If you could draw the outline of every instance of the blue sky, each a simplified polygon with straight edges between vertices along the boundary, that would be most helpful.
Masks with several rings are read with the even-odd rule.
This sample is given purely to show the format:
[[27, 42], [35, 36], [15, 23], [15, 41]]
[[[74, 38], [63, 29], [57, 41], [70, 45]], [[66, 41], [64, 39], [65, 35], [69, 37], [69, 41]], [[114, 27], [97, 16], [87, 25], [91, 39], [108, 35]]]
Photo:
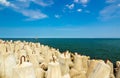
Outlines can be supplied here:
[[0, 0], [0, 38], [33, 38], [37, 37], [42, 38], [120, 38], [120, 0]]

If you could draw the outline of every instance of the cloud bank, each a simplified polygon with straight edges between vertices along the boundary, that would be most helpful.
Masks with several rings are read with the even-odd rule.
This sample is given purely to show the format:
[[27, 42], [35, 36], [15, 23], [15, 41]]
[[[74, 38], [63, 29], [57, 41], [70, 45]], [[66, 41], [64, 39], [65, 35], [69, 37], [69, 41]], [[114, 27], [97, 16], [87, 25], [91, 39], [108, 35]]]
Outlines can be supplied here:
[[33, 3], [41, 7], [45, 7], [49, 6], [53, 4], [53, 1], [51, 0], [46, 0], [48, 1], [42, 0], [16, 0], [12, 1], [4, 0], [0, 0], [0, 5], [2, 5], [4, 7], [12, 9], [12, 10], [21, 14], [26, 17], [28, 18], [25, 20], [36, 20], [43, 19], [49, 17], [44, 13], [42, 12], [40, 8], [38, 9], [39, 8], [35, 9], [29, 8], [31, 7], [31, 3]]

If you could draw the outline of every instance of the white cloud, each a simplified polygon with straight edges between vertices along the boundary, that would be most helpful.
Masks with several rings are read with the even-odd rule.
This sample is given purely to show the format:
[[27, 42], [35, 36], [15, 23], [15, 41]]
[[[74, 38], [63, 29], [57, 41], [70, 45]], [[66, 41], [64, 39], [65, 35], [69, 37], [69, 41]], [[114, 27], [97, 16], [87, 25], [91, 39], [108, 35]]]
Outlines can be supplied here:
[[120, 6], [119, 8], [118, 4], [120, 1], [117, 1], [107, 6], [102, 10], [101, 9], [99, 18], [102, 20], [109, 20], [113, 19], [120, 18]]
[[84, 7], [87, 7], [87, 2], [88, 4], [89, 0], [74, 0], [74, 3], [80, 4]]
[[6, 0], [0, 0], [0, 2], [2, 5], [9, 6], [11, 5], [10, 2], [9, 2]]
[[79, 3], [83, 4], [83, 5], [88, 3], [88, 0], [74, 0], [75, 3]]
[[73, 9], [74, 8], [74, 4], [68, 5], [69, 4], [65, 5], [70, 9]]
[[17, 0], [19, 1], [14, 1], [13, 4], [15, 4], [18, 8], [22, 7], [20, 8], [29, 8], [30, 6], [31, 1], [29, 0]]
[[24, 16], [29, 17], [27, 20], [32, 20], [41, 19], [49, 17], [48, 16], [44, 14], [37, 10], [22, 10], [20, 11]]
[[77, 9], [78, 12], [82, 12], [82, 9]]
[[55, 14], [54, 17], [56, 18], [60, 18], [61, 16], [57, 14]]
[[44, 7], [47, 6], [52, 5], [54, 3], [53, 0], [18, 0], [19, 2], [23, 2], [28, 3], [32, 2], [39, 5]]
[[45, 6], [43, 7], [51, 5], [54, 3], [53, 0], [30, 0], [33, 2], [41, 6]]
[[117, 5], [120, 7], [120, 4]]
[[84, 4], [88, 3], [88, 0], [80, 0], [80, 2]]
[[17, 1], [23, 2], [27, 2], [29, 0], [19, 0]]
[[28, 8], [32, 6], [30, 5], [32, 2], [40, 6], [45, 7], [53, 4], [53, 1], [51, 0], [43, 1], [45, 0], [21, 0], [11, 1], [11, 2], [7, 0], [0, 0], [0, 4], [3, 4], [1, 5], [8, 7], [6, 8], [11, 8], [12, 10], [22, 14], [23, 16], [28, 17], [27, 20], [36, 20], [46, 18], [48, 17], [46, 14], [42, 13], [40, 9], [35, 10], [37, 9], [29, 9], [31, 8]]
[[0, 0], [0, 4], [4, 6], [13, 8], [17, 8], [15, 5], [6, 0]]
[[106, 3], [112, 3], [116, 1], [117, 0], [106, 0]]

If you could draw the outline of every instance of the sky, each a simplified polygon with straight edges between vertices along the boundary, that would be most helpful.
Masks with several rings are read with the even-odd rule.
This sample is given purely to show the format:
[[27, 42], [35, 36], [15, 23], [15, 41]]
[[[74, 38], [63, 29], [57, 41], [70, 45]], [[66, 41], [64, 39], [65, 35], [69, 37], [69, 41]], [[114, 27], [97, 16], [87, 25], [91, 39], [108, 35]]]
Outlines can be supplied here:
[[47, 38], [120, 38], [120, 0], [0, 0], [0, 38]]

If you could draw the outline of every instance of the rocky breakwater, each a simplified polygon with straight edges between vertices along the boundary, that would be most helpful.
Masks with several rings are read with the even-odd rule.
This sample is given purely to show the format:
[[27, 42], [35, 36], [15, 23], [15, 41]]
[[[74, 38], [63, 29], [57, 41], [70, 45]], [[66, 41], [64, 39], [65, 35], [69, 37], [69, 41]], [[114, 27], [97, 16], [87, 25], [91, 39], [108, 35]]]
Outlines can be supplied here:
[[[90, 57], [88, 56], [81, 55], [76, 53], [72, 53], [68, 51], [62, 53], [57, 49], [52, 48], [48, 46], [42, 45], [40, 43], [36, 43], [23, 41], [24, 42], [18, 41], [6, 41], [0, 40], [0, 78], [120, 78], [120, 63], [118, 60], [116, 63], [116, 68], [113, 67], [113, 63], [112, 63], [108, 60], [104, 61], [102, 60], [90, 59]], [[114, 68], [115, 70], [117, 72], [114, 72]]]

